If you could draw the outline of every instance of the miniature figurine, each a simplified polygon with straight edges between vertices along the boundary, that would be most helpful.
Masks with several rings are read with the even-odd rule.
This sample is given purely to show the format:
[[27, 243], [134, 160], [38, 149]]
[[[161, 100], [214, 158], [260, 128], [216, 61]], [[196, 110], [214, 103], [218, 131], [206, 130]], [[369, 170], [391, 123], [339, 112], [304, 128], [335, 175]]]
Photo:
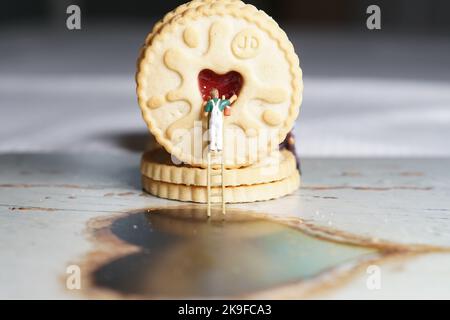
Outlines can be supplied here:
[[209, 137], [210, 141], [209, 148], [212, 152], [216, 151], [221, 152], [223, 148], [223, 112], [226, 116], [230, 115], [230, 107], [238, 97], [234, 94], [230, 99], [225, 99], [225, 96], [222, 96], [222, 99], [219, 99], [219, 92], [217, 88], [213, 88], [210, 93], [211, 99], [204, 102], [205, 110], [204, 114], [206, 118], [210, 113], [209, 126]]

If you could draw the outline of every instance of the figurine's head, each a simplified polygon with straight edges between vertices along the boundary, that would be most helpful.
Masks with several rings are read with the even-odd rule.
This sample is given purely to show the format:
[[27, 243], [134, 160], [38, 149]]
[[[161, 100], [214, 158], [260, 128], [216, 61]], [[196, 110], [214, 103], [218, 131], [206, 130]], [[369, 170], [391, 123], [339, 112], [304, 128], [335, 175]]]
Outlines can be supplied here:
[[219, 98], [219, 92], [217, 88], [212, 88], [210, 92], [211, 99], [212, 98]]

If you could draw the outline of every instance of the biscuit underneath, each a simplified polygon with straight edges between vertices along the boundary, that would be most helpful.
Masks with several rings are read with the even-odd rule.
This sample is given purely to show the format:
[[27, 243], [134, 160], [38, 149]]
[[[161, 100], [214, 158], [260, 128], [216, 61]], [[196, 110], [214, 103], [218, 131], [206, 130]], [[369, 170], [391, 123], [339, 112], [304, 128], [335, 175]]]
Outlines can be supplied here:
[[[245, 167], [237, 169], [226, 169], [224, 172], [224, 182], [225, 186], [232, 186], [251, 185], [271, 182], [281, 180], [295, 174], [297, 166], [294, 154], [290, 151], [284, 149], [263, 160], [258, 163]], [[159, 148], [152, 151], [145, 152], [142, 157], [141, 164], [141, 174], [153, 180], [174, 184], [179, 184], [201, 186], [207, 186], [207, 170], [202, 168], [196, 168], [186, 165], [175, 165], [170, 155], [163, 148]], [[212, 184], [217, 184], [221, 181], [219, 176], [212, 176], [211, 179]]]
[[[281, 180], [272, 182], [246, 186], [225, 187], [224, 198], [226, 203], [243, 203], [270, 200], [282, 197], [296, 191], [300, 186], [300, 175], [297, 170], [293, 175]], [[158, 197], [167, 199], [201, 203], [207, 203], [207, 188], [200, 186], [189, 186], [180, 184], [176, 184], [152, 180], [146, 176], [142, 176], [142, 181], [143, 189], [149, 193]], [[218, 192], [217, 188], [212, 188], [212, 193]], [[220, 202], [213, 199], [211, 199], [213, 203]]]

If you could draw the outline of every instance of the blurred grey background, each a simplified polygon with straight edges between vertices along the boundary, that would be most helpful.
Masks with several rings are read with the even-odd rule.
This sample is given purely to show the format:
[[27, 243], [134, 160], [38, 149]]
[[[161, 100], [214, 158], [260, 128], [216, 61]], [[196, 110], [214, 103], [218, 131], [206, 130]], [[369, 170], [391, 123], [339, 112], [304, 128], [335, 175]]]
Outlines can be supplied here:
[[[428, 1], [424, 0], [412, 1], [402, 0], [380, 1], [353, 0], [331, 1], [316, 0], [312, 1], [262, 0], [249, 2], [271, 14], [286, 31], [300, 56], [305, 86], [302, 109], [295, 130], [301, 156], [368, 157], [423, 157], [450, 156], [450, 2], [442, 0]], [[135, 95], [134, 72], [139, 47], [155, 21], [184, 1], [108, 1], [104, 0], [76, 1], [55, 0], [39, 1], [5, 0], [0, 11], [0, 152], [45, 152], [60, 151], [83, 152], [141, 152], [147, 143], [149, 135], [141, 118]], [[81, 7], [81, 30], [67, 30], [66, 25], [66, 7], [75, 3]], [[367, 30], [366, 25], [366, 7], [376, 3], [381, 9], [381, 30]]]

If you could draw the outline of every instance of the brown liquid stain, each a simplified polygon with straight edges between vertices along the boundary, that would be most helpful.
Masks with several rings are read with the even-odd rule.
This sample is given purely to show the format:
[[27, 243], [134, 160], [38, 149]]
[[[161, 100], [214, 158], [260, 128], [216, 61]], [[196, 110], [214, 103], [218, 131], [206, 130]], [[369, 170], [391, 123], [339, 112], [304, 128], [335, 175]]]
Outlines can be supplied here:
[[267, 219], [272, 219], [275, 221], [283, 223], [298, 229], [308, 235], [328, 241], [333, 241], [339, 243], [375, 248], [390, 253], [415, 253], [438, 252], [446, 252], [450, 251], [450, 248], [446, 248], [438, 246], [419, 244], [402, 244], [391, 242], [376, 238], [366, 237], [356, 235], [330, 227], [320, 226], [306, 220], [301, 220], [297, 217], [287, 218], [280, 217], [280, 218], [268, 216]]
[[354, 171], [356, 172], [354, 172], [348, 171], [347, 172], [343, 172], [342, 171], [341, 176], [352, 177], [359, 177], [363, 175], [359, 172]]
[[330, 199], [334, 200], [339, 199], [338, 197], [330, 196], [313, 196], [313, 198], [324, 199]]
[[[296, 281], [292, 283], [254, 292], [226, 297], [232, 299], [309, 299], [338, 288], [346, 284], [357, 275], [362, 273], [369, 265], [380, 264], [391, 261], [404, 261], [422, 254], [437, 252], [449, 252], [450, 249], [428, 245], [407, 245], [389, 242], [378, 239], [358, 236], [328, 227], [319, 226], [297, 217], [287, 218], [247, 211], [237, 211], [231, 211], [224, 217], [218, 213], [210, 219], [213, 220], [246, 221], [254, 219], [266, 220], [283, 224], [298, 230], [310, 236], [332, 242], [378, 249], [380, 254], [376, 257], [367, 259], [360, 259], [347, 265], [331, 268], [315, 276], [310, 280]], [[78, 293], [92, 298], [111, 299], [144, 299], [142, 295], [125, 294], [112, 290], [95, 286], [92, 275], [98, 268], [122, 256], [138, 252], [141, 248], [120, 239], [113, 234], [110, 228], [113, 222], [121, 218], [144, 211], [143, 209], [105, 217], [91, 219], [88, 223], [85, 233], [88, 238], [96, 248], [81, 259], [83, 260], [72, 262], [81, 266], [83, 289]], [[146, 209], [148, 213], [158, 210], [175, 211], [192, 209], [193, 215], [189, 218], [198, 219], [193, 212], [198, 211], [198, 206], [192, 205], [183, 205], [175, 207]], [[61, 279], [65, 285], [66, 274]], [[164, 297], [155, 296], [151, 299], [159, 299]]]
[[136, 194], [133, 192], [122, 192], [124, 193], [119, 193], [116, 195], [121, 196], [128, 196]]
[[116, 193], [118, 194], [114, 193], [110, 192], [111, 193], [107, 193], [102, 196], [104, 197], [121, 196], [128, 196], [135, 195], [135, 193], [133, 192], [128, 192]]
[[279, 299], [286, 300], [309, 299], [320, 299], [320, 297], [344, 286], [358, 275], [363, 274], [369, 265], [378, 265], [395, 261], [400, 261], [404, 262], [417, 256], [429, 252], [416, 253], [418, 252], [404, 252], [391, 252], [387, 253], [381, 257], [372, 259], [368, 259], [356, 262], [354, 265], [346, 266], [342, 268], [337, 267], [333, 270], [328, 270], [317, 276], [316, 281], [320, 282], [320, 284], [301, 284], [295, 283], [270, 289], [256, 293], [250, 297], [246, 296], [238, 297], [244, 299]]
[[18, 211], [22, 212], [29, 211], [38, 211], [53, 212], [59, 210], [54, 208], [36, 207], [10, 207], [9, 210], [12, 211]]
[[424, 173], [422, 172], [402, 172], [398, 174], [401, 176], [409, 177], [410, 176], [415, 177], [419, 177], [424, 176]]

